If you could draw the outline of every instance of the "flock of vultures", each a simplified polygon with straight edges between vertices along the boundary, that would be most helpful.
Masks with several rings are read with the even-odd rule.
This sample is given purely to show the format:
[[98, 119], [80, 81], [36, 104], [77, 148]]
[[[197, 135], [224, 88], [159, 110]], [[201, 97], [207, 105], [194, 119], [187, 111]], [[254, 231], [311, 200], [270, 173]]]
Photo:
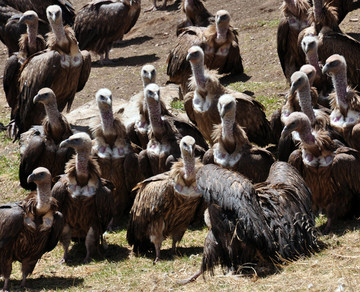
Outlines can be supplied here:
[[[0, 38], [8, 48], [9, 55], [3, 78], [4, 89], [11, 113], [8, 135], [22, 141], [19, 175], [21, 187], [32, 191], [25, 199], [0, 206], [0, 273], [4, 278], [4, 290], [8, 289], [13, 260], [22, 262], [23, 286], [26, 278], [44, 253], [50, 251], [60, 242], [64, 249], [63, 262], [69, 260], [68, 251], [71, 240], [79, 240], [86, 245], [85, 263], [102, 250], [104, 231], [116, 229], [123, 220], [128, 220], [127, 239], [135, 254], [153, 252], [155, 264], [161, 257], [161, 244], [165, 238], [171, 237], [173, 253], [190, 224], [203, 217], [209, 229], [204, 245], [202, 264], [198, 272], [183, 283], [195, 280], [198, 276], [220, 264], [226, 271], [239, 272], [244, 263], [253, 262], [259, 266], [271, 266], [308, 255], [321, 249], [313, 216], [321, 212], [327, 216], [327, 222], [322, 231], [331, 232], [335, 220], [358, 215], [360, 198], [360, 97], [354, 89], [360, 84], [360, 43], [339, 29], [339, 24], [356, 3], [344, 0], [285, 0], [281, 7], [282, 17], [278, 27], [278, 54], [285, 78], [290, 82], [285, 104], [273, 114], [270, 121], [266, 118], [263, 105], [252, 96], [223, 87], [219, 78], [225, 74], [241, 75], [243, 71], [237, 32], [231, 25], [231, 11], [220, 10], [214, 15], [207, 10], [201, 0], [183, 0], [180, 6], [187, 18], [177, 26], [177, 42], [169, 54], [167, 64], [169, 82], [178, 84], [188, 119], [184, 119], [169, 112], [160, 96], [160, 88], [156, 83], [156, 69], [150, 63], [140, 70], [144, 88], [138, 100], [138, 120], [125, 126], [121, 113], [112, 112], [112, 92], [104, 87], [96, 92], [99, 119], [81, 130], [68, 123], [61, 112], [71, 107], [75, 94], [84, 88], [91, 70], [90, 50], [100, 56], [100, 64], [110, 64], [109, 51], [135, 24], [140, 14], [141, 0], [98, 0], [90, 2], [75, 13], [70, 0], [0, 0]], [[153, 9], [159, 8], [155, 0]]]

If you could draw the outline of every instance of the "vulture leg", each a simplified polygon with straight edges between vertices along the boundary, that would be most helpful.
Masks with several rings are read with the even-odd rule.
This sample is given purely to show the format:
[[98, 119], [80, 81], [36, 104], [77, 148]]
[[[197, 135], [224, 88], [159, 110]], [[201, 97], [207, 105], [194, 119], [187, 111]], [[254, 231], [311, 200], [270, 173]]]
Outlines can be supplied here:
[[100, 65], [108, 65], [113, 63], [112, 60], [109, 59], [109, 50], [107, 50], [104, 55], [102, 55], [104, 54], [100, 55], [100, 59], [99, 61]]
[[70, 227], [67, 225], [66, 225], [63, 230], [61, 237], [60, 236], [60, 241], [63, 246], [64, 250], [64, 254], [62, 259], [60, 262], [60, 263], [64, 263], [68, 261], [68, 250], [71, 240], [71, 236]]
[[3, 291], [8, 291], [10, 279], [10, 275], [12, 270], [12, 262], [9, 263], [11, 264], [6, 265], [3, 270], [4, 282]]
[[26, 277], [33, 271], [37, 262], [37, 260], [34, 260], [30, 262], [23, 262], [22, 265], [22, 280], [20, 286], [23, 288], [25, 288], [26, 281]]
[[86, 236], [85, 243], [86, 248], [87, 252], [86, 256], [84, 260], [84, 263], [89, 263], [91, 260], [91, 256], [92, 252], [94, 249], [96, 243], [96, 239], [95, 232], [93, 228], [94, 227], [90, 227], [90, 228]]
[[192, 276], [191, 277], [177, 282], [179, 285], [184, 285], [194, 281], [202, 274], [202, 271], [200, 270], [198, 271]]

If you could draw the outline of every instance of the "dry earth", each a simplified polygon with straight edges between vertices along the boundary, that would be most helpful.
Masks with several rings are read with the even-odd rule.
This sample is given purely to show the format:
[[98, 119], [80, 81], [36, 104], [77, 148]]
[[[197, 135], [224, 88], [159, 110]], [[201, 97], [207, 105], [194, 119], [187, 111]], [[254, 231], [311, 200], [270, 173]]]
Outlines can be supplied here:
[[[184, 240], [180, 243], [182, 256], [168, 259], [168, 251], [165, 251], [165, 260], [153, 266], [150, 258], [137, 258], [131, 255], [125, 239], [125, 231], [109, 236], [110, 247], [105, 256], [106, 260], [95, 261], [88, 265], [81, 265], [78, 261], [68, 266], [60, 266], [55, 262], [60, 260], [62, 250], [58, 247], [49, 254], [45, 255], [36, 268], [28, 283], [35, 290], [85, 290], [108, 291], [173, 291], [228, 291], [238, 289], [249, 291], [328, 291], [359, 290], [360, 282], [358, 277], [360, 270], [360, 248], [358, 222], [354, 220], [350, 225], [342, 224], [335, 234], [321, 238], [330, 245], [324, 252], [307, 259], [302, 259], [285, 267], [276, 274], [265, 277], [246, 277], [224, 276], [219, 270], [214, 278], [200, 279], [195, 283], [182, 287], [176, 284], [177, 280], [187, 277], [196, 271], [200, 264], [203, 241], [207, 230], [195, 230], [186, 233]], [[141, 14], [137, 23], [121, 44], [112, 49], [109, 57], [115, 61], [112, 66], [101, 67], [97, 62], [98, 56], [93, 55], [93, 64], [90, 77], [84, 89], [77, 94], [73, 105], [73, 109], [94, 98], [95, 93], [99, 88], [106, 87], [113, 91], [114, 98], [127, 100], [133, 95], [141, 90], [140, 69], [144, 64], [151, 63], [155, 65], [158, 71], [158, 83], [163, 85], [167, 82], [166, 69], [167, 54], [176, 41], [175, 30], [178, 21], [184, 17], [177, 9], [178, 3], [170, 0], [165, 10]], [[287, 87], [276, 52], [276, 32], [280, 16], [279, 7], [282, 1], [278, 0], [234, 0], [222, 1], [208, 0], [205, 4], [213, 14], [220, 9], [225, 9], [231, 12], [233, 26], [239, 30], [240, 46], [246, 75], [234, 77], [231, 81], [237, 83], [230, 85], [238, 89], [250, 91], [266, 105], [268, 116], [282, 104], [282, 97]], [[11, 142], [2, 134], [0, 144], [0, 203], [18, 199], [24, 195], [17, 182], [18, 145]], [[356, 10], [349, 14], [342, 24], [342, 29], [347, 32], [360, 33], [360, 11]], [[0, 122], [8, 123], [9, 111], [2, 88], [0, 94]], [[0, 70], [3, 71], [7, 55], [6, 47], [0, 44]], [[12, 288], [19, 284], [21, 273], [17, 264], [12, 277]], [[88, 1], [73, 0], [77, 10]], [[150, 7], [152, 0], [143, 0], [143, 10]], [[163, 249], [169, 249], [168, 241]]]

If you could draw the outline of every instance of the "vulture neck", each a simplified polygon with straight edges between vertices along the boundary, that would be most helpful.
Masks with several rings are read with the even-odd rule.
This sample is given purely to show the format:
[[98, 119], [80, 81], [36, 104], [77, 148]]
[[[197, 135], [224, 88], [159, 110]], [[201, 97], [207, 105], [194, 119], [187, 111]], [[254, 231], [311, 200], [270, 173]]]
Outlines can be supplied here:
[[287, 7], [294, 16], [299, 14], [299, 12], [296, 6], [295, 0], [285, 0], [285, 2]]
[[320, 23], [319, 22], [321, 18], [322, 11], [323, 5], [322, 0], [313, 0], [314, 12], [314, 18], [316, 23]]
[[314, 125], [316, 120], [314, 111], [311, 103], [311, 99], [310, 86], [308, 82], [302, 88], [298, 89], [298, 92], [297, 92], [299, 99], [301, 109], [308, 117], [310, 119], [311, 125]]
[[89, 177], [88, 169], [88, 165], [90, 154], [91, 148], [89, 149], [83, 149], [77, 153], [75, 162], [76, 164], [76, 173], [77, 181], [78, 185], [83, 186], [87, 184], [88, 182], [88, 175]]
[[319, 62], [317, 50], [310, 50], [306, 55], [308, 59], [310, 65], [314, 66], [314, 68], [316, 69], [316, 73], [319, 77], [320, 76], [322, 75], [322, 71], [319, 65]]
[[147, 102], [148, 109], [149, 113], [149, 119], [151, 128], [153, 132], [156, 137], [160, 137], [162, 136], [164, 131], [163, 122], [161, 116], [161, 112], [160, 103], [158, 102], [153, 101], [151, 102]]
[[220, 25], [217, 23], [216, 22], [216, 27], [217, 35], [215, 40], [217, 44], [221, 43], [219, 44], [225, 43], [227, 39], [227, 35], [229, 27], [229, 25], [228, 24], [224, 24]]
[[305, 124], [299, 132], [298, 130], [300, 138], [305, 144], [310, 145], [310, 146], [315, 144], [315, 138], [311, 131], [311, 125], [309, 124]]
[[341, 70], [337, 73], [332, 75], [332, 82], [333, 82], [336, 94], [336, 101], [337, 105], [340, 109], [344, 116], [346, 116], [347, 115], [343, 113], [346, 113], [348, 108], [347, 93], [347, 77], [346, 68], [345, 70]]
[[63, 22], [61, 20], [60, 24], [51, 23], [52, 30], [54, 34], [56, 39], [56, 43], [61, 47], [66, 46], [68, 43], [68, 39], [67, 39], [64, 27], [61, 23]]
[[61, 115], [58, 109], [56, 101], [43, 106], [45, 107], [45, 111], [49, 121], [50, 126], [53, 132], [60, 131], [61, 133], [62, 129], [62, 125], [60, 121], [61, 119]]
[[44, 182], [40, 184], [37, 185], [37, 202], [36, 209], [38, 213], [46, 213], [49, 209], [50, 204], [51, 200], [51, 181], [47, 182]]
[[38, 31], [38, 23], [37, 21], [33, 23], [32, 24], [27, 26], [28, 42], [29, 48], [33, 50], [35, 50], [37, 45], [36, 42], [37, 35]]
[[111, 108], [108, 109], [100, 108], [100, 115], [102, 130], [105, 136], [108, 135], [110, 135], [114, 133], [114, 118], [113, 113]]
[[235, 114], [235, 112], [233, 112], [226, 114], [222, 119], [222, 138], [225, 148], [228, 152], [228, 153], [232, 153], [235, 149], [236, 146], [234, 134]]
[[184, 179], [188, 181], [194, 181], [196, 176], [195, 165], [195, 158], [191, 156], [187, 155], [183, 155], [184, 169]]
[[205, 88], [206, 76], [205, 78], [204, 67], [204, 63], [202, 59], [200, 62], [195, 63], [191, 63], [192, 65], [192, 69], [196, 84], [196, 86], [202, 88], [202, 89]]

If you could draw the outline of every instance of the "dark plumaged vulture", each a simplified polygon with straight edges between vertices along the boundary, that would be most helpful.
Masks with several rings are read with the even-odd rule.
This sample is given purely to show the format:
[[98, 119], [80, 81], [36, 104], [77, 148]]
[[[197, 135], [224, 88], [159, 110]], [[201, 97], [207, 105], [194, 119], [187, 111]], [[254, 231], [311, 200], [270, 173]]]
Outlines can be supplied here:
[[304, 255], [308, 255], [319, 249], [316, 236], [314, 216], [311, 210], [311, 193], [305, 182], [294, 167], [284, 162], [277, 162], [272, 165], [267, 181], [255, 185], [238, 173], [211, 164], [203, 166], [197, 173], [196, 177], [198, 190], [203, 194], [204, 199], [209, 205], [208, 210], [209, 220], [206, 220], [210, 230], [205, 240], [204, 245], [203, 257], [200, 271], [182, 283], [193, 281], [201, 274], [207, 271], [213, 273], [215, 266], [219, 264], [227, 271], [238, 272], [244, 264], [255, 263], [255, 270], [265, 267], [273, 267], [274, 263], [284, 263], [290, 260], [295, 260]]
[[121, 218], [126, 212], [130, 210], [133, 200], [131, 196], [131, 191], [142, 178], [138, 163], [138, 158], [126, 134], [126, 129], [123, 123], [120, 119], [113, 116], [112, 105], [112, 92], [105, 88], [99, 90], [96, 94], [96, 100], [100, 114], [100, 119], [95, 121], [92, 130], [94, 139], [93, 152], [101, 170], [101, 177], [112, 182], [115, 188], [113, 192], [114, 200], [114, 216], [112, 226], [119, 226]]
[[33, 104], [33, 99], [40, 89], [44, 87], [48, 87], [52, 89], [56, 95], [58, 108], [61, 112], [66, 106], [69, 111], [76, 92], [82, 90], [89, 76], [91, 68], [91, 63], [90, 54], [86, 51], [80, 51], [73, 30], [69, 27], [64, 27], [62, 23], [62, 16], [60, 6], [54, 5], [47, 8], [48, 17], [52, 30], [48, 35], [47, 45], [49, 49], [33, 55], [24, 63], [20, 70], [19, 77], [19, 97], [14, 96], [9, 99], [15, 100], [18, 105], [15, 114], [15, 123], [18, 129], [19, 134], [29, 129], [32, 125], [41, 123], [45, 114], [43, 106], [38, 104]]
[[57, 212], [57, 205], [56, 200], [51, 197], [51, 173], [45, 168], [40, 167], [34, 170], [28, 177], [28, 181], [36, 183], [37, 187], [37, 191], [31, 192], [23, 201], [16, 203], [11, 203], [0, 205], [0, 274], [5, 278], [3, 289], [6, 292], [9, 288], [9, 280], [12, 268], [12, 261], [20, 261], [22, 265], [22, 276], [21, 287], [25, 287], [26, 282], [26, 278], [34, 269], [37, 262], [45, 252], [51, 251], [56, 246], [62, 231], [64, 223], [63, 217], [61, 213]]
[[289, 163], [297, 168], [311, 190], [312, 194], [313, 210], [319, 209], [326, 213], [328, 219], [325, 228], [325, 232], [329, 232], [335, 220], [353, 215], [358, 215], [359, 211], [358, 204], [360, 197], [360, 157], [359, 152], [351, 148], [339, 145], [331, 139], [327, 133], [321, 130], [312, 132], [310, 120], [304, 113], [296, 112], [291, 114], [284, 127], [283, 136], [288, 135], [293, 131], [298, 131], [301, 140], [300, 149], [294, 151], [289, 158]]
[[240, 173], [249, 179], [254, 183], [265, 181], [268, 176], [271, 165], [273, 164], [275, 159], [272, 154], [268, 151], [255, 146], [250, 143], [243, 128], [236, 123], [236, 100], [232, 95], [225, 94], [220, 97], [217, 105], [221, 120], [221, 124], [214, 126], [214, 130], [212, 136], [215, 143], [210, 150], [205, 153], [203, 160], [204, 164], [214, 163], [216, 164]]
[[343, 6], [345, 1], [338, 1], [335, 3], [338, 7], [335, 6], [333, 4], [334, 1], [312, 0], [313, 6], [309, 11], [309, 22], [313, 27], [316, 34], [318, 34], [323, 27], [327, 27], [335, 31], [340, 32], [339, 23], [338, 12], [337, 12], [339, 6]]
[[114, 1], [108, 0], [100, 0], [96, 1], [92, 1], [81, 8], [77, 14], [75, 21], [74, 28], [77, 40], [78, 40], [80, 49], [92, 51], [100, 55], [100, 63], [103, 64], [110, 63], [109, 52], [114, 42], [118, 40], [122, 40], [124, 34], [128, 32], [135, 24], [139, 16], [141, 7], [140, 6], [141, 0], [135, 0], [128, 1], [118, 0]]
[[43, 20], [47, 20], [47, 14], [46, 10], [48, 6], [57, 5], [61, 8], [63, 17], [64, 24], [72, 26], [74, 24], [75, 14], [75, 10], [70, 0], [1, 0], [6, 4], [22, 12], [29, 10], [33, 10], [38, 14], [39, 18]]
[[20, 162], [19, 173], [20, 183], [23, 188], [28, 189], [35, 189], [35, 185], [27, 183], [27, 177], [35, 168], [40, 166], [45, 167], [51, 172], [54, 177], [63, 174], [64, 172], [66, 162], [71, 158], [74, 153], [73, 149], [69, 148], [59, 148], [59, 144], [64, 140], [68, 138], [73, 134], [69, 124], [64, 116], [58, 111], [55, 93], [49, 88], [42, 88], [34, 98], [34, 103], [40, 103], [45, 107], [46, 116], [43, 121], [42, 126], [37, 129], [29, 129], [33, 132], [27, 144], [21, 147], [20, 151], [21, 157]]
[[206, 8], [201, 0], [183, 0], [180, 9], [184, 12], [186, 16], [185, 20], [178, 24], [176, 34], [177, 36], [182, 32], [185, 27], [193, 26], [206, 27], [215, 21], [214, 15], [211, 14]]
[[326, 63], [322, 69], [324, 74], [329, 74], [332, 79], [334, 87], [334, 92], [330, 95], [332, 111], [330, 117], [330, 123], [343, 137], [347, 144], [355, 149], [360, 150], [360, 96], [356, 91], [347, 85], [347, 62], [343, 56], [336, 54], [329, 57], [326, 61]]
[[183, 94], [188, 92], [189, 77], [191, 76], [192, 71], [187, 59], [188, 50], [193, 46], [197, 45], [203, 49], [205, 66], [209, 69], [215, 69], [221, 74], [227, 73], [238, 74], [242, 74], [243, 70], [242, 59], [240, 53], [239, 44], [237, 36], [238, 34], [236, 30], [230, 26], [230, 14], [225, 10], [221, 10], [216, 13], [215, 19], [215, 23], [206, 28], [200, 27], [191, 27], [185, 28], [183, 32], [179, 35], [177, 43], [170, 53], [167, 60], [167, 74], [169, 77], [169, 82], [180, 84]]
[[220, 116], [217, 107], [218, 101], [221, 95], [228, 93], [232, 95], [236, 98], [236, 122], [245, 129], [247, 135], [250, 141], [262, 146], [266, 146], [273, 141], [272, 134], [269, 122], [266, 118], [264, 106], [254, 98], [243, 93], [233, 91], [222, 86], [217, 75], [210, 71], [204, 69], [204, 52], [199, 46], [194, 46], [189, 49], [187, 59], [191, 64], [193, 75], [191, 82], [191, 87], [192, 91], [187, 94], [184, 99], [184, 104], [186, 112], [192, 122], [197, 126], [204, 137], [211, 145], [215, 143], [212, 137], [213, 127], [221, 122]]
[[156, 254], [155, 263], [160, 257], [160, 250], [162, 242], [170, 235], [173, 241], [172, 250], [175, 254], [176, 243], [180, 241], [194, 216], [198, 206], [201, 202], [201, 196], [198, 191], [196, 184], [196, 173], [202, 165], [199, 158], [195, 158], [195, 140], [190, 136], [186, 136], [181, 139], [180, 145], [181, 153], [181, 159], [173, 164], [170, 171], [149, 178], [138, 184], [137, 187], [138, 191], [132, 208], [130, 212], [130, 219], [127, 234], [127, 239], [134, 252], [147, 252], [154, 244]]
[[89, 262], [91, 258], [96, 252], [100, 253], [100, 240], [103, 234], [106, 230], [113, 216], [113, 209], [114, 203], [112, 191], [114, 186], [108, 181], [100, 178], [100, 171], [98, 163], [91, 154], [92, 142], [89, 135], [85, 133], [78, 133], [71, 136], [60, 144], [60, 147], [71, 147], [75, 149], [76, 155], [66, 164], [65, 173], [54, 186], [52, 190], [53, 196], [58, 202], [59, 208], [64, 217], [65, 224], [60, 241], [64, 248], [63, 262], [68, 259], [68, 249], [72, 238], [77, 240], [85, 239], [85, 244], [87, 252], [84, 262]]

